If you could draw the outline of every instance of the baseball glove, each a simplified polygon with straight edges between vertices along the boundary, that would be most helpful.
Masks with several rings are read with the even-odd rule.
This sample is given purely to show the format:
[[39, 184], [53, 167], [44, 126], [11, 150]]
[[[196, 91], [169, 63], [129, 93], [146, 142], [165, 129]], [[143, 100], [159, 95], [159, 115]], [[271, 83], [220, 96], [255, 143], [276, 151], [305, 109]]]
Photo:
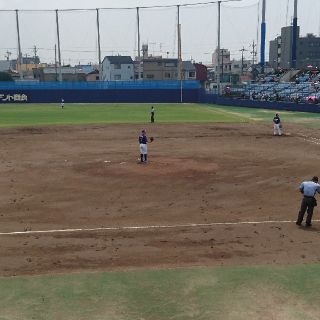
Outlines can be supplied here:
[[150, 137], [150, 142], [153, 142], [154, 141], [154, 137]]

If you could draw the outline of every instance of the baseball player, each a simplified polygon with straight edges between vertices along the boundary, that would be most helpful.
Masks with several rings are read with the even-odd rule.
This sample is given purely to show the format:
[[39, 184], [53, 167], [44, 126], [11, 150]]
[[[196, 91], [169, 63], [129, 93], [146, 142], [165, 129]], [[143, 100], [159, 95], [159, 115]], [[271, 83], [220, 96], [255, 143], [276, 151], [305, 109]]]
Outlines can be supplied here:
[[[140, 157], [140, 163], [147, 163], [148, 153], [148, 146], [147, 148], [148, 139], [146, 135], [146, 130], [143, 129], [141, 132], [140, 136], [139, 134], [139, 139]], [[149, 141], [152, 142], [153, 140], [152, 136]]]
[[281, 136], [282, 134], [282, 126], [280, 118], [278, 113], [276, 113], [274, 119], [273, 117], [274, 131], [274, 136], [278, 135]]
[[296, 223], [299, 226], [301, 226], [306, 210], [307, 211], [306, 226], [307, 227], [311, 227], [312, 225], [312, 219], [314, 207], [317, 206], [317, 202], [315, 198], [315, 195], [317, 192], [320, 193], [320, 186], [318, 183], [318, 178], [319, 177], [315, 176], [310, 180], [312, 181], [306, 181], [301, 184], [299, 188], [301, 193], [304, 195], [301, 203], [301, 207], [298, 216]]
[[64, 109], [64, 99], [62, 97], [61, 102], [61, 109]]
[[153, 106], [152, 105], [150, 113], [151, 119], [151, 123], [154, 123], [155, 110]]

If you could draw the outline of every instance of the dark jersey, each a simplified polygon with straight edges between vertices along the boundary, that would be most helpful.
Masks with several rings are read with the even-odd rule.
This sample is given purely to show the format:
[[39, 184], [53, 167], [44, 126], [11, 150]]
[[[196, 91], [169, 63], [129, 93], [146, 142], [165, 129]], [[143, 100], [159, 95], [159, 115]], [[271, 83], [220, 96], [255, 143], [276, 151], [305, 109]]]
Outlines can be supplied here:
[[273, 119], [274, 124], [280, 124], [281, 121], [279, 116], [275, 116]]
[[147, 136], [143, 135], [140, 135], [139, 138], [139, 144], [147, 144]]

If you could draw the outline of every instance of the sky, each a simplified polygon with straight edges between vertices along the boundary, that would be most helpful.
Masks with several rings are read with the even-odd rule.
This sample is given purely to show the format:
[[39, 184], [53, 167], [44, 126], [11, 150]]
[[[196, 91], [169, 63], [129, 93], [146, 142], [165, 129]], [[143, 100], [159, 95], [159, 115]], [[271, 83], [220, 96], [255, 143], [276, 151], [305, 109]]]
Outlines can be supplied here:
[[[102, 56], [120, 54], [135, 57], [137, 53], [137, 34], [136, 7], [164, 5], [175, 5], [171, 8], [140, 8], [140, 26], [141, 42], [149, 45], [149, 54], [171, 57], [177, 57], [177, 5], [205, 2], [208, 0], [54, 0], [0, 0], [0, 60], [5, 59], [7, 52], [11, 52], [10, 59], [16, 58], [18, 49], [15, 12], [1, 11], [2, 10], [19, 10], [20, 35], [22, 51], [24, 56], [33, 56], [35, 51], [43, 62], [54, 62], [57, 37], [55, 9], [133, 8], [129, 10], [120, 9], [106, 10], [99, 9]], [[245, 58], [252, 59], [253, 46], [257, 50], [259, 58], [260, 44], [260, 34], [261, 0], [242, 0], [242, 1], [223, 3], [221, 9], [221, 41], [222, 47], [230, 50], [232, 59], [239, 59], [241, 55], [240, 49], [245, 48]], [[59, 21], [62, 61], [66, 64], [79, 64], [96, 63], [98, 59], [97, 28], [96, 23], [96, 10], [89, 11], [59, 11]], [[182, 38], [182, 52], [184, 60], [193, 60], [197, 62], [210, 63], [212, 54], [217, 45], [217, 4], [180, 7], [180, 18]], [[267, 53], [268, 51], [268, 42], [280, 34], [282, 26], [290, 24], [292, 20], [294, 0], [267, 0]], [[320, 28], [320, 0], [299, 0], [298, 23], [301, 29], [301, 34], [313, 33], [319, 36]], [[22, 11], [24, 10], [53, 10], [44, 12]]]

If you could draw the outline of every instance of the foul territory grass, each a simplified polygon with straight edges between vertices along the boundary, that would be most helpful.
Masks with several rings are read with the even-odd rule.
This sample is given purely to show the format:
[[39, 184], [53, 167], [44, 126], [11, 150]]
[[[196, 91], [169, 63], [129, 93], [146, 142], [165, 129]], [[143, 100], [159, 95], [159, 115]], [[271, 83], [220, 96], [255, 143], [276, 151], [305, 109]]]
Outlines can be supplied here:
[[[149, 122], [151, 104], [67, 104], [62, 111], [59, 104], [29, 104], [21, 105], [5, 104], [0, 106], [0, 127], [34, 126], [39, 125], [61, 125], [125, 123], [144, 123]], [[156, 123], [169, 123], [234, 122], [263, 121], [271, 121], [275, 112], [271, 110], [233, 107], [225, 107], [214, 105], [192, 104], [154, 104], [156, 109]], [[280, 112], [284, 122], [294, 122], [312, 126], [319, 126], [320, 114], [316, 114], [295, 112]]]
[[29, 320], [34, 319], [53, 320], [57, 319], [72, 320], [88, 319], [93, 320], [166, 320], [170, 319], [181, 320], [213, 320], [281, 319], [302, 320], [320, 319], [320, 297], [319, 293], [320, 283], [319, 275], [320, 265], [304, 265], [285, 267], [243, 267], [233, 268], [229, 267], [144, 271], [117, 272], [90, 274], [54, 275], [31, 277], [0, 278], [0, 320]]

